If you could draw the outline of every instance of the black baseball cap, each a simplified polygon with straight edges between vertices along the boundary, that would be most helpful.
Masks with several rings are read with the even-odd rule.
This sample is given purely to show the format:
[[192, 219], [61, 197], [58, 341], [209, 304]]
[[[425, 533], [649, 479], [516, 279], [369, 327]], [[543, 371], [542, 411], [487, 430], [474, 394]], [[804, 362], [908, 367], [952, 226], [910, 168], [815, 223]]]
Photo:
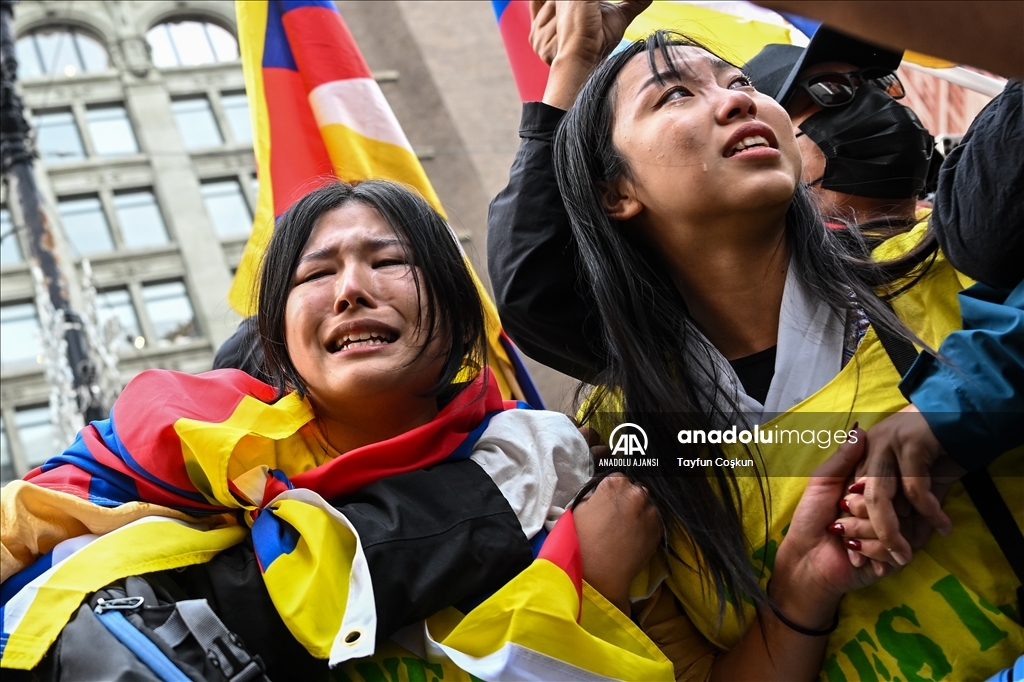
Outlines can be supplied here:
[[895, 71], [902, 60], [903, 52], [898, 52], [863, 41], [821, 25], [806, 47], [782, 44], [768, 44], [743, 67], [743, 71], [750, 77], [757, 90], [768, 95], [785, 106], [793, 93], [799, 74], [803, 69], [822, 62], [845, 62], [860, 68], [878, 68]]

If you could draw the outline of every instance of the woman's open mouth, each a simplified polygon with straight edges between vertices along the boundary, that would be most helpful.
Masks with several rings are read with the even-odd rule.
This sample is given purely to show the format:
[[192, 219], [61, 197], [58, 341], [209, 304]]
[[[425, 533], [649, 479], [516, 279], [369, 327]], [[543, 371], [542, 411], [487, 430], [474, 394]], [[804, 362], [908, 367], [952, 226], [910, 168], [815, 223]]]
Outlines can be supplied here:
[[328, 345], [328, 350], [331, 354], [361, 348], [368, 348], [376, 346], [381, 346], [390, 344], [397, 340], [398, 335], [390, 333], [374, 331], [372, 332], [367, 331], [365, 332], [355, 332], [347, 334], [332, 341]]
[[771, 148], [768, 141], [765, 137], [758, 135], [746, 137], [739, 141], [727, 154], [727, 158], [743, 152], [748, 149], [765, 148]]

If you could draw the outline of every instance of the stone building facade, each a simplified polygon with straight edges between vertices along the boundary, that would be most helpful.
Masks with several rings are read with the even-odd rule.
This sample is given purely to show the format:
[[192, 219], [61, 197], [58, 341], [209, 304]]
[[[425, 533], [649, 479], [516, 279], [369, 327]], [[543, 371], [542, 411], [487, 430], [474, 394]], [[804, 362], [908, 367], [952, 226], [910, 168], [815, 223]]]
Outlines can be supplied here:
[[[90, 260], [102, 319], [118, 317], [120, 369], [124, 382], [145, 368], [159, 367], [194, 372], [209, 370], [215, 351], [240, 321], [225, 298], [249, 231], [258, 189], [241, 65], [238, 59], [233, 2], [213, 0], [21, 0], [15, 8], [20, 90], [41, 152], [35, 172], [56, 242], [55, 247], [76, 311], [81, 309], [82, 258]], [[338, 2], [341, 11], [418, 154], [479, 274], [486, 280], [485, 242], [487, 202], [504, 184], [518, 141], [519, 103], [489, 2]], [[0, 261], [2, 481], [20, 476], [55, 452], [54, 432], [49, 422], [48, 389], [39, 360], [38, 325], [28, 264], [29, 244], [17, 205], [5, 194], [1, 197], [3, 222]], [[548, 403], [563, 403], [570, 383], [542, 370], [536, 376]]]

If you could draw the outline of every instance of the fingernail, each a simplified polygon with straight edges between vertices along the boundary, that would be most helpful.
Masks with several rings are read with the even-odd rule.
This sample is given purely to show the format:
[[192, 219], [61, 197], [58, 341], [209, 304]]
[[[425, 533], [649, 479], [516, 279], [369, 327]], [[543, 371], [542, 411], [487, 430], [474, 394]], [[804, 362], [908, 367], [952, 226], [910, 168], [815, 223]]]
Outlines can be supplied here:
[[862, 494], [865, 490], [866, 485], [866, 481], [858, 481], [848, 487], [848, 492], [852, 494]]
[[838, 505], [841, 510], [848, 513], [852, 513], [850, 507], [849, 503], [846, 498], [840, 500]]
[[826, 528], [826, 531], [831, 534], [841, 536], [845, 533], [845, 529], [842, 523], [834, 523]]
[[860, 551], [862, 547], [861, 540], [851, 539], [844, 539], [844, 544], [848, 549], [856, 551]]
[[862, 567], [867, 560], [864, 556], [856, 552], [847, 549], [849, 559], [850, 559], [852, 565], [856, 567]]
[[887, 565], [881, 562], [873, 562], [873, 566], [874, 572], [877, 577], [884, 577], [886, 573], [886, 567]]
[[940, 534], [944, 537], [949, 537], [952, 533], [952, 527], [945, 525], [940, 525], [937, 529]]
[[890, 550], [890, 553], [893, 558], [900, 566], [906, 566], [909, 562], [910, 558], [901, 552], [893, 551]]
[[859, 425], [859, 421], [855, 421], [853, 425], [851, 427], [851, 431], [857, 429]]

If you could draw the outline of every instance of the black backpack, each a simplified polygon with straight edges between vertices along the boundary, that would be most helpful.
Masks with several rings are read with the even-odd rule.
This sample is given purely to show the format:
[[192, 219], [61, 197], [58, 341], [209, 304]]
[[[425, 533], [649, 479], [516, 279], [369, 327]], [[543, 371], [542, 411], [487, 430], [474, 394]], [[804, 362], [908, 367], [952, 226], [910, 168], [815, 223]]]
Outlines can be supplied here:
[[110, 585], [91, 595], [64, 628], [40, 665], [31, 674], [31, 679], [49, 682], [250, 682], [269, 682], [260, 657], [250, 655], [239, 637], [227, 629], [205, 599], [175, 600], [151, 573], [150, 579], [134, 576]]

